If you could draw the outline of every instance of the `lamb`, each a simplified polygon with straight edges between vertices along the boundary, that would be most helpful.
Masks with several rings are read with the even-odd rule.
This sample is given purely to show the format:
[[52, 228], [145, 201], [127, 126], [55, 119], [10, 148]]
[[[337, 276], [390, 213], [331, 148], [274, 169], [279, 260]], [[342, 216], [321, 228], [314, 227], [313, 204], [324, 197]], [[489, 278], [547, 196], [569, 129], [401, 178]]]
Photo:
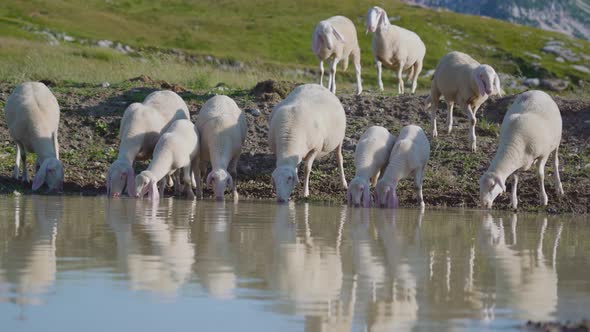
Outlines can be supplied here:
[[391, 150], [395, 142], [395, 136], [389, 133], [386, 128], [379, 126], [372, 126], [363, 133], [355, 149], [355, 164], [356, 172], [355, 176], [348, 186], [347, 200], [349, 205], [353, 204], [358, 207], [362, 204], [363, 207], [370, 207], [371, 198], [369, 192], [369, 180], [373, 178], [373, 186], [377, 181], [379, 175], [385, 168], [389, 159]]
[[276, 156], [276, 168], [272, 174], [272, 184], [276, 190], [278, 202], [287, 202], [295, 186], [299, 181], [297, 174], [297, 166], [304, 160], [305, 166], [304, 198], [309, 196], [309, 177], [314, 159], [322, 157], [336, 149], [342, 185], [346, 190], [347, 184], [344, 174], [342, 148], [346, 125], [346, 118], [344, 110], [338, 98], [327, 89], [317, 84], [304, 84], [296, 88], [281, 102], [275, 106], [270, 116], [269, 143], [270, 149]]
[[383, 92], [382, 71], [382, 65], [393, 70], [397, 70], [398, 86], [398, 94], [404, 94], [404, 85], [402, 74], [404, 70], [411, 69], [408, 77], [412, 82], [412, 87], [411, 92], [415, 93], [417, 86], [417, 80], [422, 69], [426, 50], [425, 44], [417, 34], [411, 31], [395, 25], [390, 24], [389, 19], [385, 10], [376, 6], [369, 9], [366, 18], [366, 26], [367, 32], [373, 32], [372, 49], [377, 68], [377, 72], [379, 89]]
[[198, 196], [202, 196], [201, 179], [201, 173], [205, 174], [207, 167], [207, 162], [211, 163], [212, 169], [206, 180], [207, 185], [212, 186], [216, 200], [223, 201], [226, 185], [231, 188], [234, 200], [238, 200], [237, 185], [237, 166], [241, 151], [247, 132], [247, 124], [245, 115], [239, 108], [232, 98], [222, 95], [218, 95], [209, 99], [200, 110], [196, 123], [201, 138], [200, 145], [200, 170], [196, 174]]
[[332, 93], [336, 94], [336, 86], [335, 79], [337, 64], [343, 59], [343, 70], [346, 71], [348, 64], [348, 59], [351, 55], [355, 68], [357, 87], [357, 95], [362, 93], [360, 54], [361, 54], [356, 31], [354, 24], [351, 20], [343, 16], [334, 16], [318, 23], [315, 28], [312, 38], [312, 50], [320, 62], [320, 85], [323, 86], [324, 66], [323, 62], [331, 58], [328, 88]]
[[399, 204], [396, 192], [397, 185], [400, 180], [414, 173], [414, 180], [417, 191], [418, 198], [421, 208], [425, 206], [422, 193], [422, 185], [425, 168], [430, 156], [430, 145], [426, 136], [420, 126], [410, 125], [402, 128], [391, 151], [388, 164], [381, 178], [377, 183], [375, 190], [375, 203], [382, 207], [393, 208], [397, 208]]
[[497, 152], [488, 169], [480, 179], [480, 195], [481, 205], [485, 208], [491, 208], [494, 200], [500, 193], [506, 190], [505, 183], [508, 177], [513, 174], [514, 184], [512, 188], [512, 208], [517, 209], [517, 198], [518, 170], [526, 171], [531, 168], [534, 162], [537, 162], [540, 181], [539, 191], [541, 204], [547, 205], [548, 199], [544, 186], [544, 168], [550, 154], [554, 151], [554, 178], [557, 195], [563, 195], [564, 191], [560, 180], [558, 152], [562, 131], [562, 119], [557, 105], [549, 95], [542, 91], [530, 90], [518, 96], [505, 115], [501, 126], [500, 139]]
[[431, 104], [432, 137], [437, 137], [436, 114], [439, 103], [440, 96], [444, 97], [448, 106], [448, 134], [452, 129], [454, 103], [458, 104], [470, 120], [471, 128], [470, 134], [471, 150], [476, 152], [476, 137], [475, 133], [476, 117], [476, 113], [480, 106], [487, 100], [489, 95], [497, 95], [502, 96], [502, 91], [500, 85], [500, 80], [494, 69], [488, 65], [482, 65], [465, 53], [457, 52], [450, 52], [442, 58], [437, 66], [432, 80], [431, 93], [426, 102], [427, 109]]
[[182, 98], [172, 91], [163, 90], [154, 92], [148, 95], [142, 103], [134, 103], [128, 106], [124, 113], [120, 126], [120, 145], [117, 160], [111, 165], [107, 174], [107, 195], [118, 197], [125, 189], [130, 197], [136, 197], [133, 164], [135, 160], [144, 160], [149, 159], [161, 135], [174, 120], [190, 119], [188, 108]]
[[174, 173], [177, 169], [182, 169], [185, 192], [189, 198], [193, 199], [194, 195], [191, 183], [192, 173], [198, 169], [199, 147], [199, 136], [197, 128], [190, 120], [184, 119], [174, 121], [166, 131], [161, 136], [154, 149], [152, 161], [146, 170], [142, 172], [135, 178], [136, 188], [136, 197], [143, 197], [147, 193], [150, 200], [155, 201], [159, 200], [160, 194], [163, 194], [163, 184], [167, 181], [161, 181], [162, 185], [159, 192], [156, 184], [169, 174]]
[[16, 145], [16, 160], [13, 172], [13, 178], [18, 179], [20, 163], [22, 159], [22, 179], [24, 183], [29, 183], [26, 161], [26, 152], [32, 152], [36, 154], [35, 168], [37, 171], [34, 177], [32, 189], [37, 191], [45, 182], [50, 191], [61, 191], [63, 187], [64, 175], [64, 169], [59, 157], [58, 131], [60, 116], [59, 106], [55, 97], [45, 84], [38, 82], [26, 82], [17, 86], [7, 100], [5, 106], [5, 116], [9, 131]]

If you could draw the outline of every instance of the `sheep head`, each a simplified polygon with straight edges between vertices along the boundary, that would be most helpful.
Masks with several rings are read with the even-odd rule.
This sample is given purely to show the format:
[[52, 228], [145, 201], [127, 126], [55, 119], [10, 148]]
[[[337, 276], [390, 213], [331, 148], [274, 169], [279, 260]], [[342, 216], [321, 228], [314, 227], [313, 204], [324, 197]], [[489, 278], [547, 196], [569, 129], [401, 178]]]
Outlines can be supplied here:
[[58, 159], [54, 158], [48, 158], [44, 160], [34, 178], [32, 188], [33, 190], [37, 190], [45, 183], [46, 183], [50, 191], [60, 191], [63, 189], [64, 173], [63, 165]]
[[285, 166], [282, 166], [275, 169], [272, 174], [272, 183], [277, 195], [277, 201], [282, 203], [283, 202], [287, 202], [295, 186], [299, 181], [296, 168], [293, 168]]
[[157, 180], [150, 171], [143, 171], [135, 177], [135, 190], [137, 198], [143, 198], [147, 194], [149, 199], [153, 201], [159, 200], [159, 194], [157, 186]]
[[384, 27], [389, 24], [389, 20], [387, 14], [384, 9], [377, 6], [373, 6], [367, 13], [366, 18], [366, 33], [371, 32], [375, 32], [379, 26]]
[[206, 181], [207, 185], [212, 187], [214, 192], [215, 199], [219, 201], [224, 201], [224, 194], [226, 187], [233, 188], [233, 180], [230, 174], [224, 169], [217, 169], [211, 171], [208, 175]]
[[329, 22], [325, 21], [319, 22], [314, 31], [312, 41], [312, 49], [315, 54], [319, 54], [322, 48], [325, 47], [329, 50], [332, 50], [334, 47], [334, 38], [339, 41], [344, 42], [344, 38]]
[[110, 196], [117, 197], [122, 194], [124, 189], [126, 189], [129, 196], [132, 197], [136, 195], [135, 187], [135, 176], [134, 171], [132, 167], [128, 162], [120, 160], [116, 160], [110, 167], [107, 174], [107, 195]]
[[473, 73], [475, 81], [479, 91], [479, 96], [493, 95], [497, 95], [502, 96], [502, 92], [500, 84], [500, 80], [498, 75], [492, 67], [484, 64], [479, 66], [475, 69]]
[[375, 188], [374, 197], [375, 205], [384, 208], [395, 208], [399, 207], [399, 202], [398, 198], [396, 194], [396, 185], [392, 182], [388, 182], [383, 180], [379, 180]]
[[363, 179], [356, 177], [350, 182], [348, 188], [347, 197], [348, 205], [353, 205], [356, 207], [360, 207], [361, 205], [366, 208], [370, 207], [370, 203], [371, 199], [369, 191], [369, 184], [368, 180]]
[[479, 179], [480, 191], [480, 203], [483, 208], [491, 208], [495, 199], [498, 195], [506, 190], [505, 183], [497, 174], [487, 172]]

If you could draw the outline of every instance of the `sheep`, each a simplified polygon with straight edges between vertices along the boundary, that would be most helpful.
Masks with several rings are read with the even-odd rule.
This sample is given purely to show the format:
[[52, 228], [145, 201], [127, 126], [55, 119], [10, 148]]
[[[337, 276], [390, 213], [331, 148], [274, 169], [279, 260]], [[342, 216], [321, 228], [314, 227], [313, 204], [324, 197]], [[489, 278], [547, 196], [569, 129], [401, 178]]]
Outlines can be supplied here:
[[166, 131], [161, 136], [154, 149], [152, 160], [146, 170], [137, 175], [135, 179], [136, 189], [136, 197], [143, 197], [147, 193], [150, 200], [155, 201], [159, 200], [160, 194], [163, 194], [163, 185], [158, 193], [157, 183], [165, 177], [179, 169], [182, 169], [183, 175], [184, 187], [186, 194], [190, 199], [194, 199], [194, 194], [192, 190], [191, 179], [192, 173], [198, 169], [199, 147], [199, 136], [197, 128], [190, 120], [184, 119], [174, 121]]
[[348, 59], [351, 55], [355, 68], [357, 86], [357, 95], [360, 95], [362, 91], [361, 76], [360, 49], [358, 41], [356, 29], [353, 22], [349, 19], [343, 16], [334, 16], [318, 23], [314, 30], [312, 38], [312, 50], [316, 56], [320, 63], [320, 85], [323, 86], [324, 66], [324, 61], [331, 59], [328, 88], [332, 93], [336, 94], [336, 86], [335, 79], [337, 64], [343, 59], [343, 70], [346, 71], [348, 64]]
[[172, 91], [163, 90], [154, 92], [148, 95], [142, 103], [134, 103], [128, 106], [124, 113], [120, 126], [120, 145], [117, 159], [110, 167], [107, 174], [107, 195], [116, 197], [123, 193], [124, 188], [130, 197], [136, 197], [133, 164], [135, 160], [144, 160], [149, 159], [163, 131], [175, 120], [190, 118], [188, 108], [182, 98]]
[[358, 207], [362, 202], [363, 207], [370, 207], [369, 180], [373, 178], [373, 186], [377, 181], [379, 175], [385, 168], [389, 159], [391, 150], [395, 142], [395, 136], [389, 133], [386, 128], [379, 126], [372, 126], [363, 133], [355, 149], [355, 164], [356, 172], [355, 176], [348, 186], [347, 200], [349, 205], [353, 204]]
[[399, 181], [413, 173], [418, 199], [422, 209], [425, 205], [422, 193], [422, 185], [425, 168], [430, 156], [430, 144], [423, 130], [418, 126], [414, 125], [410, 125], [402, 128], [391, 151], [388, 164], [381, 178], [377, 183], [375, 188], [374, 197], [375, 203], [382, 207], [393, 208], [397, 208], [399, 204], [396, 192], [396, 188]]
[[488, 65], [482, 65], [465, 53], [457, 52], [450, 52], [441, 59], [435, 70], [432, 80], [431, 93], [426, 102], [426, 109], [431, 105], [431, 114], [432, 136], [437, 137], [436, 114], [439, 103], [440, 96], [444, 97], [448, 106], [448, 133], [451, 133], [453, 121], [453, 110], [454, 104], [458, 104], [470, 120], [471, 129], [470, 134], [471, 150], [476, 152], [476, 137], [475, 133], [476, 113], [480, 106], [487, 100], [490, 95], [497, 95], [502, 96], [502, 91], [500, 85], [500, 80], [494, 69]]
[[501, 126], [499, 144], [496, 154], [489, 167], [479, 181], [481, 205], [485, 208], [491, 208], [494, 200], [500, 193], [506, 191], [505, 182], [512, 173], [514, 182], [512, 189], [512, 208], [517, 209], [517, 193], [518, 175], [517, 171], [530, 169], [534, 162], [537, 162], [540, 181], [539, 193], [541, 205], [547, 205], [548, 199], [544, 186], [544, 168], [550, 154], [554, 152], [554, 178], [557, 195], [564, 195], [559, 173], [559, 163], [558, 152], [562, 131], [562, 119], [557, 105], [549, 95], [544, 92], [536, 90], [530, 90], [518, 96], [505, 115]]
[[426, 53], [426, 49], [425, 45], [419, 36], [414, 32], [395, 25], [390, 24], [389, 19], [385, 10], [376, 6], [369, 9], [366, 18], [366, 33], [370, 32], [374, 33], [372, 41], [372, 50], [375, 60], [377, 71], [379, 89], [383, 92], [382, 71], [382, 65], [393, 70], [397, 70], [398, 86], [398, 94], [404, 94], [404, 85], [402, 74], [404, 70], [411, 69], [408, 77], [412, 82], [412, 87], [411, 92], [415, 93], [417, 86], [417, 80], [422, 69], [424, 57]]
[[60, 118], [60, 110], [56, 98], [45, 84], [38, 82], [26, 82], [17, 86], [7, 100], [5, 106], [5, 116], [9, 131], [16, 145], [16, 159], [12, 177], [18, 180], [20, 163], [22, 160], [22, 181], [28, 184], [29, 180], [27, 169], [26, 158], [27, 151], [34, 152], [36, 156], [35, 167], [36, 173], [33, 180], [32, 189], [36, 192], [45, 182], [50, 191], [59, 191], [63, 190], [64, 172], [63, 166], [59, 158], [58, 130]]
[[196, 174], [197, 189], [198, 195], [202, 197], [201, 176], [207, 169], [207, 162], [211, 163], [212, 169], [206, 180], [207, 185], [212, 186], [216, 200], [223, 201], [226, 185], [231, 188], [234, 200], [238, 200], [237, 185], [237, 166], [241, 151], [247, 132], [247, 124], [245, 115], [239, 108], [232, 98], [222, 95], [218, 95], [211, 98], [202, 106], [197, 118], [196, 125], [200, 135], [200, 169]]
[[304, 160], [305, 166], [304, 198], [309, 196], [309, 177], [314, 159], [322, 157], [336, 149], [342, 185], [346, 190], [347, 184], [344, 174], [342, 148], [346, 125], [346, 118], [344, 110], [338, 98], [327, 89], [317, 84], [305, 84], [297, 87], [281, 102], [275, 106], [270, 116], [269, 143], [270, 148], [276, 157], [276, 168], [272, 174], [272, 184], [276, 190], [278, 202], [287, 202], [295, 186], [299, 181], [297, 174], [298, 165]]

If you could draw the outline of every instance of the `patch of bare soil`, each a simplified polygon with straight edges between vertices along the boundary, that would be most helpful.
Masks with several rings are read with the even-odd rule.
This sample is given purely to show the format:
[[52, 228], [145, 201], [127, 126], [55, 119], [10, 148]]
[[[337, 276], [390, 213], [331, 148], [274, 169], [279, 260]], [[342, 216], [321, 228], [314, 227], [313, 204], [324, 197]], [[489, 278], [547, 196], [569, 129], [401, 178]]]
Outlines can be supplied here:
[[[439, 129], [439, 138], [430, 137], [430, 114], [423, 109], [425, 96], [383, 96], [364, 93], [360, 96], [352, 95], [340, 95], [347, 117], [347, 130], [344, 144], [345, 170], [349, 181], [354, 175], [353, 153], [357, 142], [364, 130], [372, 125], [382, 125], [396, 135], [403, 126], [416, 123], [425, 129], [431, 142], [431, 155], [424, 182], [424, 197], [428, 207], [476, 207], [479, 199], [479, 179], [489, 165], [496, 151], [501, 120], [514, 97], [496, 98], [485, 103], [478, 115], [478, 152], [470, 153], [468, 138], [468, 121], [458, 109], [455, 113], [455, 125], [450, 135]], [[115, 159], [118, 146], [118, 130], [122, 113], [129, 104], [142, 100], [148, 93], [161, 88], [163, 83], [139, 77], [130, 88], [55, 85], [51, 87], [61, 105], [60, 143], [66, 174], [65, 193], [92, 195], [105, 193], [105, 175], [111, 162]], [[533, 211], [588, 213], [590, 191], [590, 101], [556, 98], [563, 116], [563, 136], [560, 150], [561, 174], [565, 195], [560, 197], [555, 194], [552, 163], [547, 163], [545, 184], [549, 199], [549, 207], [539, 207], [537, 171], [530, 170], [521, 174], [518, 191], [519, 209]], [[269, 178], [276, 164], [268, 146], [268, 117], [273, 107], [295, 87], [295, 83], [266, 81], [258, 84], [252, 91], [231, 94], [241, 108], [256, 108], [259, 112], [247, 112], [248, 134], [238, 168], [239, 191], [242, 198], [274, 198]], [[340, 187], [335, 157], [331, 154], [315, 163], [310, 181], [311, 200], [339, 203], [344, 202], [345, 190]], [[0, 118], [0, 192], [10, 193], [14, 190], [29, 192], [30, 186], [25, 187], [10, 178], [14, 161], [13, 145], [1, 113]], [[193, 122], [198, 115], [198, 110], [212, 94], [180, 91], [190, 109]], [[402, 206], [416, 206], [415, 192], [412, 179], [400, 182], [398, 192]], [[509, 195], [504, 193], [496, 200], [495, 207], [509, 209]], [[14, 86], [0, 82], [0, 99], [5, 101]], [[442, 129], [446, 123], [446, 110], [438, 111], [438, 119]], [[146, 163], [137, 163], [135, 167], [138, 172], [146, 167]], [[301, 187], [292, 196], [301, 200]], [[512, 188], [509, 180], [507, 191]]]

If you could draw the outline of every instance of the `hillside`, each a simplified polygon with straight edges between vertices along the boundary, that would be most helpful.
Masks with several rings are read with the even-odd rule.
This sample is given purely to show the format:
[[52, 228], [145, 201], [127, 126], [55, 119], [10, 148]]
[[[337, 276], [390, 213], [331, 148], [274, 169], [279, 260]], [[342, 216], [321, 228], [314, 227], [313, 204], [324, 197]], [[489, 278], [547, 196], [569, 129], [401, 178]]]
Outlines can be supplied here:
[[477, 15], [486, 16], [552, 31], [561, 32], [576, 38], [590, 39], [590, 1], [586, 0], [468, 0], [408, 0], [405, 2], [431, 7], [446, 8], [456, 12]]
[[[48, 0], [28, 1], [16, 0], [4, 4], [0, 9], [0, 77], [11, 82], [34, 79], [99, 83], [103, 81], [118, 82], [144, 73], [158, 79], [174, 81], [191, 88], [206, 88], [221, 82], [237, 87], [250, 87], [265, 78], [281, 78], [302, 81], [315, 81], [316, 61], [310, 49], [310, 37], [314, 26], [319, 20], [335, 14], [342, 14], [352, 18], [357, 25], [362, 51], [364, 83], [367, 88], [375, 88], [375, 72], [370, 49], [371, 35], [364, 35], [364, 15], [373, 2], [365, 0], [344, 0], [337, 2], [269, 0], [243, 1], [182, 0], [156, 1]], [[416, 31], [428, 46], [424, 72], [433, 69], [440, 57], [451, 50], [462, 50], [496, 67], [501, 72], [516, 78], [517, 82], [506, 84], [507, 88], [521, 86], [523, 78], [564, 78], [576, 84], [590, 80], [590, 44], [564, 35], [490, 19], [482, 25], [481, 18], [420, 8], [392, 0], [385, 7], [394, 23]], [[559, 52], [542, 52], [548, 43], [557, 43]], [[391, 74], [385, 76], [386, 88], [392, 91]], [[572, 55], [563, 60], [562, 52]], [[339, 86], [352, 89], [350, 83]], [[428, 79], [423, 77], [422, 89]], [[352, 81], [350, 69], [347, 78]]]

